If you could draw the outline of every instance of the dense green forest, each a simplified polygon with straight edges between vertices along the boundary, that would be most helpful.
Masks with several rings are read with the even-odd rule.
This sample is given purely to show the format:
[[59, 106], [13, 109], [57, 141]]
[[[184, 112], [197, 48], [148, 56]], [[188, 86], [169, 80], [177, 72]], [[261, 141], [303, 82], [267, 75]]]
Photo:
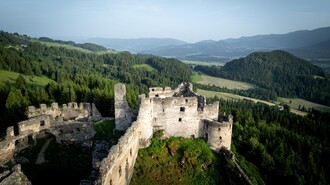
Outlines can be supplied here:
[[[94, 102], [103, 116], [113, 116], [113, 87], [115, 83], [120, 82], [126, 83], [128, 91], [127, 96], [130, 106], [137, 107], [137, 94], [147, 93], [149, 86], [169, 86], [173, 88], [183, 81], [189, 81], [192, 73], [190, 68], [178, 60], [144, 55], [134, 55], [127, 52], [99, 55], [92, 52], [86, 53], [59, 47], [47, 46], [35, 41], [31, 42], [29, 37], [4, 32], [0, 32], [0, 69], [8, 71], [17, 72], [28, 76], [18, 76], [13, 83], [7, 82], [0, 84], [0, 130], [2, 134], [7, 127], [16, 123], [21, 120], [26, 119], [24, 112], [27, 106], [53, 102], [66, 103], [73, 101], [80, 102]], [[216, 100], [220, 100], [220, 112], [225, 112], [234, 116], [234, 121], [232, 149], [239, 164], [255, 184], [327, 184], [330, 180], [330, 160], [329, 127], [330, 114], [313, 110], [303, 117], [290, 113], [288, 106], [284, 106], [284, 110], [259, 103], [255, 104], [245, 101], [225, 101], [215, 97], [206, 100], [210, 102]], [[253, 89], [246, 91], [237, 91], [242, 94], [246, 93], [262, 99], [272, 99], [277, 96], [291, 97], [296, 96], [324, 103], [329, 104], [329, 79], [324, 71], [282, 51], [277, 51], [268, 53], [255, 53], [245, 58], [235, 60], [227, 64], [222, 68], [197, 66], [195, 69], [214, 76], [218, 76], [253, 83], [259, 86], [259, 89]], [[33, 80], [33, 76], [45, 76], [54, 81], [45, 86], [38, 86], [27, 83], [27, 77]], [[206, 87], [224, 91], [236, 91], [213, 87]], [[205, 88], [201, 85], [197, 88]]]
[[[212, 76], [220, 77], [239, 81], [248, 82], [257, 85], [259, 88], [253, 93], [253, 97], [258, 96], [263, 96], [266, 89], [270, 94], [282, 97], [297, 97], [302, 98], [326, 105], [330, 105], [330, 79], [324, 70], [302, 59], [300, 59], [284, 51], [273, 51], [271, 52], [259, 52], [253, 53], [246, 57], [234, 60], [226, 64], [222, 67], [196, 66], [194, 69]], [[264, 99], [268, 101], [272, 99]]]
[[[73, 101], [80, 102], [94, 102], [103, 116], [111, 116], [114, 114], [113, 105], [113, 87], [115, 83], [120, 82], [128, 84], [127, 88], [128, 92], [127, 96], [129, 104], [133, 107], [137, 107], [137, 96], [143, 93], [147, 93], [149, 87], [156, 86], [167, 86], [176, 87], [179, 83], [190, 80], [191, 73], [191, 69], [181, 62], [175, 59], [169, 59], [152, 56], [134, 55], [127, 52], [99, 55], [92, 53], [85, 53], [60, 47], [47, 46], [35, 41], [31, 43], [29, 37], [4, 32], [0, 32], [0, 69], [17, 72], [31, 77], [36, 76], [45, 76], [55, 81], [43, 87], [30, 85], [26, 83], [26, 79], [19, 77], [14, 84], [6, 83], [1, 85], [0, 90], [0, 111], [1, 133], [6, 127], [26, 118], [23, 113], [28, 105], [33, 105], [38, 106], [39, 103], [49, 103], [55, 101], [61, 104]], [[134, 66], [143, 64], [150, 66], [156, 70], [148, 70], [142, 67], [138, 68]]]
[[330, 163], [329, 159], [330, 153], [330, 136], [329, 138], [330, 127], [329, 123], [330, 117], [330, 113], [313, 110], [306, 116], [299, 116], [289, 112], [289, 106], [284, 106], [285, 110], [280, 110], [278, 107], [270, 106], [260, 103], [255, 104], [247, 101], [241, 101], [223, 100], [216, 97], [207, 99], [208, 102], [217, 100], [220, 101], [220, 111], [234, 116], [234, 122], [232, 144], [232, 151], [236, 154], [236, 158], [243, 169], [250, 178], [254, 184], [327, 184], [330, 180]]

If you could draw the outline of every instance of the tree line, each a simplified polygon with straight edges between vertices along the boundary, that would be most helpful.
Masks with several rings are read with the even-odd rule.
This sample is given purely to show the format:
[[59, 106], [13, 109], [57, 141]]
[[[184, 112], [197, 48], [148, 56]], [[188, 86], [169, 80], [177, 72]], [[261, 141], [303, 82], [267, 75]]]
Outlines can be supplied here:
[[290, 113], [289, 106], [282, 110], [275, 106], [271, 106], [261, 103], [253, 103], [245, 101], [224, 100], [214, 96], [206, 101], [220, 101], [220, 112], [225, 112], [234, 116], [234, 120], [232, 144], [232, 150], [235, 154], [240, 165], [255, 184], [327, 184], [330, 180], [330, 164], [329, 160], [330, 152], [330, 139], [329, 135], [330, 127], [328, 121], [330, 118], [330, 113], [313, 110], [306, 116], [301, 116]]
[[[93, 53], [85, 53], [60, 47], [49, 47], [38, 42], [30, 42], [29, 37], [4, 32], [0, 32], [0, 69], [10, 71], [17, 72], [29, 76], [45, 76], [55, 81], [43, 87], [28, 84], [23, 76], [18, 77], [14, 84], [7, 82], [0, 87], [0, 106], [1, 111], [0, 115], [2, 132], [6, 127], [26, 118], [24, 114], [27, 105], [33, 105], [37, 106], [41, 103], [49, 103], [55, 101], [61, 103], [67, 103], [71, 101], [82, 102], [94, 102], [103, 116], [113, 116], [114, 112], [113, 107], [113, 87], [115, 83], [120, 82], [127, 84], [127, 98], [131, 107], [137, 107], [137, 98], [139, 94], [147, 93], [149, 87], [156, 86], [167, 86], [176, 87], [179, 83], [190, 80], [191, 70], [188, 66], [177, 60], [145, 55], [134, 55], [127, 52], [112, 54], [97, 55]], [[148, 64], [157, 70], [147, 70], [143, 68], [134, 68], [134, 65]]]

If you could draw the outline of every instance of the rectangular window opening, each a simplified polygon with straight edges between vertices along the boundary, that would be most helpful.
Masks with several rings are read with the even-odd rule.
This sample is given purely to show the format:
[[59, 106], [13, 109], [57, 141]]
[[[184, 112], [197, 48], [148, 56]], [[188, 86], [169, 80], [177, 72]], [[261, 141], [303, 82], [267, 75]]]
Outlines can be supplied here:
[[40, 121], [40, 126], [44, 126], [45, 125], [45, 121], [43, 120]]
[[179, 122], [183, 121], [182, 120], [182, 118], [179, 118]]
[[185, 112], [185, 107], [180, 107], [180, 112]]

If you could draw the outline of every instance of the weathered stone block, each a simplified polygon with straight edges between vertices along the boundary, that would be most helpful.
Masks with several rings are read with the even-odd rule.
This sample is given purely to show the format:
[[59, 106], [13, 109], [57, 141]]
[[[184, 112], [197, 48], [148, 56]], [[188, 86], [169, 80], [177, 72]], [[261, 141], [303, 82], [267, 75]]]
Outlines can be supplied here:
[[40, 104], [40, 110], [44, 111], [45, 110], [47, 109], [47, 105], [45, 104]]
[[58, 103], [54, 102], [51, 104], [51, 107], [54, 109], [58, 109], [59, 108]]

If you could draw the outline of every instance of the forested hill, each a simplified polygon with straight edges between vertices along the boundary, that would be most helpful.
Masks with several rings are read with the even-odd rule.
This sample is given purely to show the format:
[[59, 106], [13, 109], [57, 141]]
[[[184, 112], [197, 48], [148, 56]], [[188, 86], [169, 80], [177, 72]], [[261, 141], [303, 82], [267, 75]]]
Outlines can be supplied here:
[[330, 105], [330, 82], [329, 78], [324, 70], [302, 59], [296, 57], [284, 51], [276, 50], [278, 51], [266, 52], [259, 52], [253, 53], [244, 58], [237, 59], [230, 62], [220, 69], [220, 68], [197, 66], [195, 69], [206, 73], [215, 76], [252, 83], [271, 92], [275, 92], [278, 96], [287, 97], [299, 97], [323, 104]]
[[91, 43], [88, 43], [78, 44], [72, 41], [68, 41], [54, 40], [47, 37], [40, 37], [38, 40], [45, 42], [57, 43], [70, 45], [73, 46], [78, 47], [91, 51], [96, 52], [103, 51], [107, 51], [107, 48], [106, 48], [102, 46]]
[[[146, 93], [149, 87], [156, 86], [168, 86], [175, 87], [180, 83], [184, 81], [190, 81], [191, 73], [191, 69], [185, 64], [175, 59], [170, 59], [152, 56], [134, 55], [128, 52], [114, 53], [110, 53], [99, 55], [92, 53], [81, 52], [77, 50], [54, 46], [48, 46], [34, 40], [33, 41], [27, 36], [21, 36], [17, 34], [12, 34], [4, 32], [0, 32], [0, 69], [24, 74], [26, 79], [22, 78], [12, 79], [17, 83], [3, 82], [5, 79], [0, 79], [0, 124], [0, 131], [4, 131], [6, 127], [19, 121], [24, 119], [24, 111], [28, 105], [34, 105], [38, 106], [41, 103], [49, 103], [56, 100], [59, 104], [71, 102], [94, 102], [103, 116], [113, 116], [114, 112], [113, 107], [113, 87], [116, 82], [126, 83], [128, 91], [127, 96], [130, 106], [137, 107], [137, 96], [142, 93]], [[42, 87], [33, 85], [29, 85], [26, 81], [34, 80], [34, 76], [41, 76], [50, 78], [55, 82]]]

